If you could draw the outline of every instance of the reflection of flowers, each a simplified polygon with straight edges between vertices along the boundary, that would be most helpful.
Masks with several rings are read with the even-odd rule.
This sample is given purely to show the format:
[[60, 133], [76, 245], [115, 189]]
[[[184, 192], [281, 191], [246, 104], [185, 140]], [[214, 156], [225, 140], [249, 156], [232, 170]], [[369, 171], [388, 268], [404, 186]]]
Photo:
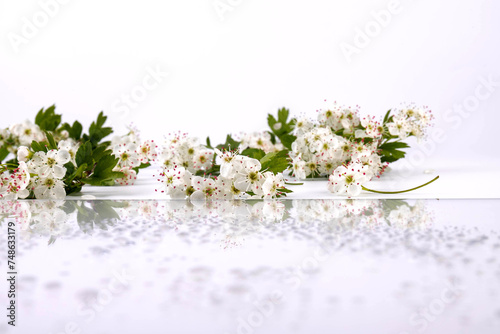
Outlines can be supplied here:
[[56, 207], [51, 210], [48, 210], [41, 212], [33, 217], [32, 225], [31, 226], [32, 232], [38, 235], [56, 237], [63, 235], [69, 229], [70, 225], [66, 224], [67, 220], [67, 216], [64, 211]]
[[368, 226], [372, 226], [382, 224], [387, 224], [394, 227], [417, 227], [424, 226], [429, 223], [431, 219], [422, 201], [418, 201], [412, 206], [406, 202], [401, 200], [298, 200], [293, 202], [293, 207], [290, 211], [290, 215], [299, 222], [306, 223], [312, 221], [318, 221], [326, 223], [337, 223], [346, 226], [356, 226], [362, 224]]
[[[242, 244], [234, 240], [276, 223], [323, 226], [328, 229], [334, 226], [347, 227], [365, 226], [369, 228], [383, 224], [396, 228], [413, 228], [425, 226], [432, 221], [423, 201], [418, 201], [413, 205], [401, 200], [266, 200], [202, 201], [152, 201], [26, 201], [20, 202], [0, 201], [0, 217], [13, 217], [19, 222], [22, 235], [29, 238], [34, 235], [50, 236], [51, 240], [67, 236], [74, 226], [72, 223], [76, 221], [80, 230], [89, 234], [96, 230], [108, 230], [110, 226], [145, 219], [149, 222], [156, 221], [166, 223], [173, 228], [182, 230], [194, 221], [210, 222], [210, 226], [219, 229], [218, 234], [224, 235], [224, 244], [230, 245]], [[288, 216], [293, 219], [288, 221]]]
[[424, 226], [431, 221], [431, 217], [425, 208], [422, 201], [417, 201], [414, 206], [409, 206], [405, 201], [401, 201], [400, 205], [390, 211], [387, 217], [388, 222], [391, 226], [396, 227], [404, 228], [411, 227], [419, 227]]

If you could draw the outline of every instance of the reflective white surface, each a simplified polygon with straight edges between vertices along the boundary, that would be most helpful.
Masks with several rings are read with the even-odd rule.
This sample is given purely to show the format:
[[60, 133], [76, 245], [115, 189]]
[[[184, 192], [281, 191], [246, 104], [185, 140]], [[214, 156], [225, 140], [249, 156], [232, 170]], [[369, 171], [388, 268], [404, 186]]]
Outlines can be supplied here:
[[[134, 201], [0, 202], [3, 217], [0, 249], [2, 270], [6, 273], [6, 221], [17, 220], [18, 244], [18, 327], [6, 326], [5, 315], [0, 325], [0, 333], [343, 333], [498, 333], [500, 326], [500, 229], [496, 213], [500, 200], [355, 200], [349, 201], [289, 200], [260, 202], [217, 202], [193, 204], [179, 201]], [[7, 305], [5, 280], [1, 281], [0, 305]]]

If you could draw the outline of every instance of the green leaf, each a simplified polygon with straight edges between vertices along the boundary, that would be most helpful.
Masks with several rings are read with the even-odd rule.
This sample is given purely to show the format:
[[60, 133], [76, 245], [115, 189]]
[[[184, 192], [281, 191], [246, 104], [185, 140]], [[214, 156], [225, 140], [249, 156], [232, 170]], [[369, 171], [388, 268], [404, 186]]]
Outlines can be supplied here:
[[92, 153], [92, 144], [88, 141], [86, 142], [80, 146], [76, 154], [75, 161], [76, 159], [77, 166], [80, 166], [85, 163], [89, 166], [93, 166]]
[[35, 141], [32, 141], [31, 146], [34, 152], [47, 152], [47, 148], [44, 143], [40, 143]]
[[386, 113], [383, 119], [383, 123], [381, 124], [386, 124], [388, 122], [390, 115], [391, 109], [389, 109]]
[[409, 145], [406, 143], [398, 141], [394, 142], [387, 142], [379, 146], [379, 153], [381, 156], [381, 161], [391, 163], [405, 157], [405, 152], [400, 150], [400, 149], [409, 148]]
[[275, 132], [274, 126], [277, 122], [277, 121], [274, 117], [273, 115], [269, 114], [268, 115], [268, 119], [267, 117], [268, 124], [270, 128], [273, 133]]
[[287, 120], [289, 115], [289, 110], [285, 108], [283, 108], [278, 111], [278, 121], [284, 123], [286, 123]]
[[223, 144], [217, 145], [217, 148], [220, 150], [224, 149], [231, 150], [235, 150], [239, 147], [240, 143], [234, 139], [233, 139], [231, 135], [227, 135], [226, 140], [227, 141]]
[[395, 141], [397, 142], [388, 142], [384, 143], [379, 146], [379, 149], [386, 150], [400, 149], [404, 148], [408, 148], [410, 147], [407, 143], [399, 141]]
[[260, 149], [251, 148], [247, 148], [241, 152], [241, 155], [247, 156], [251, 158], [253, 158], [259, 160], [263, 158], [266, 155], [264, 151]]
[[51, 150], [53, 149], [56, 150], [58, 149], [58, 147], [55, 141], [53, 136], [50, 132], [46, 131], [45, 130], [45, 134], [48, 142], [48, 149]]
[[133, 168], [134, 171], [138, 174], [140, 169], [143, 169], [148, 167], [152, 165], [149, 163], [141, 163], [140, 166], [136, 167]]
[[42, 108], [37, 114], [35, 118], [35, 123], [39, 126], [42, 131], [55, 131], [61, 122], [61, 115], [55, 113], [55, 105], [53, 105], [45, 110]]
[[202, 176], [209, 175], [216, 176], [220, 174], [220, 165], [213, 164], [211, 168], [205, 171], [204, 170], [200, 170], [196, 171], [195, 175], [198, 176]]
[[98, 160], [94, 169], [93, 174], [94, 177], [104, 179], [112, 177], [112, 170], [116, 165], [118, 163], [119, 159], [111, 155], [105, 155], [99, 160]]
[[93, 148], [97, 147], [101, 140], [113, 132], [112, 128], [108, 127], [103, 127], [104, 123], [106, 122], [107, 118], [102, 112], [100, 112], [95, 122], [93, 122], [89, 128], [89, 135], [83, 135], [83, 139], [87, 141], [87, 140], [91, 142]]
[[98, 161], [104, 156], [112, 154], [112, 151], [108, 149], [108, 145], [104, 144], [99, 144], [96, 148], [92, 150], [92, 155], [93, 161]]
[[271, 137], [271, 139], [270, 139], [272, 144], [275, 145], [277, 143], [276, 139], [276, 135], [274, 133], [267, 131]]
[[292, 150], [291, 145], [292, 147], [292, 143], [297, 139], [297, 137], [293, 135], [285, 134], [280, 138], [281, 142], [285, 148], [286, 147], [288, 150]]
[[213, 148], [211, 145], [210, 139], [207, 135], [206, 142], [206, 147], [210, 149], [214, 149]]
[[[66, 169], [66, 176], [70, 176], [75, 173], [75, 167], [71, 161], [69, 162], [67, 162], [64, 166]], [[68, 179], [64, 180], [67, 181], [67, 180]]]
[[260, 160], [262, 168], [261, 169], [262, 171], [266, 170], [274, 173], [278, 173], [282, 172], [287, 169], [289, 163], [288, 160], [288, 156], [289, 150], [283, 150], [278, 152], [272, 152], [267, 154]]
[[77, 121], [76, 120], [73, 124], [70, 134], [73, 139], [78, 140], [80, 139], [83, 128], [81, 124]]
[[81, 124], [77, 121], [75, 121], [72, 126], [68, 123], [64, 123], [61, 127], [60, 130], [64, 130], [68, 131], [69, 135], [69, 137], [73, 139], [78, 141], [81, 137], [81, 135], [83, 128]]
[[10, 152], [4, 147], [0, 147], [0, 162], [1, 162], [8, 156]]
[[[267, 119], [271, 134], [279, 138], [280, 142], [288, 149], [291, 150], [291, 145], [297, 138], [291, 134], [295, 126], [296, 119], [292, 118], [289, 122], [288, 120], [289, 114], [289, 110], [285, 108], [278, 109], [277, 120], [273, 115], [269, 114]], [[276, 140], [273, 136], [272, 138], [271, 138], [274, 144]]]

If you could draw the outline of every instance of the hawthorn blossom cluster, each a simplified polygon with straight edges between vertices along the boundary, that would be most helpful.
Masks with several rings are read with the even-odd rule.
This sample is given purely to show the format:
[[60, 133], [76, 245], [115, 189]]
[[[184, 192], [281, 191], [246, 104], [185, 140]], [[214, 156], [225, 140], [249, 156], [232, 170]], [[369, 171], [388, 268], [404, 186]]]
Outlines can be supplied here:
[[411, 135], [417, 137], [417, 139], [422, 139], [425, 135], [425, 131], [431, 124], [434, 117], [429, 109], [425, 107], [418, 107], [413, 104], [398, 109], [391, 122], [387, 123], [387, 127], [390, 134], [399, 138], [400, 139], [405, 139]]
[[328, 187], [329, 191], [336, 194], [346, 194], [349, 196], [355, 196], [359, 195], [362, 189], [361, 185], [367, 182], [372, 178], [372, 170], [358, 161], [337, 167], [329, 178]]
[[10, 127], [9, 131], [11, 135], [14, 139], [16, 143], [19, 143], [19, 145], [29, 146], [33, 140], [37, 141], [41, 141], [45, 140], [45, 134], [41, 130], [38, 125], [31, 123], [28, 119], [22, 123], [15, 124]]
[[6, 148], [10, 152], [14, 154], [16, 153], [19, 146], [30, 146], [33, 140], [38, 141], [42, 141], [46, 139], [45, 135], [38, 125], [31, 123], [28, 119], [25, 122], [19, 123], [13, 125], [8, 128], [0, 129], [0, 147]]
[[347, 200], [314, 200], [292, 201], [293, 206], [290, 210], [290, 216], [300, 223], [309, 225], [315, 222], [320, 222], [323, 227], [325, 223], [336, 223], [340, 228], [349, 229], [355, 228], [359, 226], [364, 226], [371, 227], [388, 225], [395, 228], [424, 228], [431, 224], [433, 219], [426, 208], [423, 201], [417, 201], [413, 206], [403, 201], [397, 206], [394, 205], [396, 201], [392, 200]]
[[408, 145], [390, 142], [390, 140], [402, 140], [414, 135], [418, 139], [422, 138], [433, 117], [427, 107], [418, 107], [412, 104], [397, 108], [391, 117], [389, 111], [383, 122], [379, 122], [372, 116], [359, 117], [359, 107], [353, 108], [339, 105], [335, 103], [332, 107], [324, 109], [318, 111], [318, 117], [316, 122], [305, 118], [298, 119], [295, 126], [294, 133], [297, 138], [292, 144], [292, 149], [290, 153], [293, 174], [298, 178], [329, 176], [328, 189], [335, 194], [353, 196], [357, 196], [362, 190], [361, 186], [375, 177], [379, 177], [389, 164], [382, 159], [381, 152], [382, 148], [394, 151]]
[[[383, 171], [386, 165], [381, 162], [381, 158], [377, 153], [377, 141], [355, 140], [355, 133], [359, 136], [375, 138], [380, 137], [379, 125], [370, 117], [359, 119], [357, 110], [338, 107], [320, 111], [318, 117], [318, 124], [306, 119], [297, 120], [295, 134], [298, 138], [293, 142], [291, 153], [293, 174], [300, 179], [330, 175], [339, 167], [351, 161], [357, 161], [366, 166], [370, 175], [377, 176]], [[351, 134], [351, 137], [345, 137], [336, 133], [341, 130], [343, 134]], [[355, 127], [363, 127], [364, 123], [364, 128], [355, 131]]]
[[27, 146], [21, 146], [18, 150], [18, 156], [19, 166], [15, 169], [11, 171], [7, 170], [2, 173], [0, 181], [0, 198], [8, 200], [22, 199], [32, 195], [38, 199], [64, 199], [66, 195], [63, 179], [66, 173], [66, 168], [64, 165], [72, 159], [67, 150], [50, 150], [46, 152], [41, 151], [37, 152], [32, 152]]
[[310, 224], [313, 222], [322, 222], [320, 223], [336, 222], [341, 225], [352, 226], [361, 222], [366, 223], [372, 223], [383, 218], [384, 214], [381, 201], [377, 200], [313, 200], [293, 201], [293, 206], [290, 211], [290, 215], [302, 224]]
[[203, 146], [199, 143], [197, 138], [190, 137], [186, 134], [176, 133], [166, 140], [166, 142], [160, 154], [159, 159], [164, 170], [170, 170], [178, 167], [182, 167], [187, 171], [191, 173], [195, 173], [198, 171], [208, 171], [212, 166], [214, 162], [214, 151]]
[[387, 214], [386, 218], [389, 224], [393, 227], [397, 228], [420, 227], [425, 227], [429, 225], [433, 220], [432, 216], [426, 208], [423, 201], [418, 201], [412, 206], [407, 205], [405, 203], [392, 210]]
[[[284, 187], [284, 180], [282, 172], [276, 174], [266, 171], [261, 171], [262, 167], [259, 160], [238, 154], [238, 151], [221, 151], [217, 149], [210, 150], [210, 154], [200, 152], [209, 150], [198, 147], [196, 141], [187, 137], [180, 141], [177, 136], [175, 143], [168, 148], [176, 148], [167, 154], [163, 153], [161, 157], [166, 157], [170, 160], [163, 162], [163, 170], [161, 174], [165, 188], [164, 192], [172, 198], [189, 198], [193, 200], [222, 199], [232, 199], [246, 196], [252, 198], [274, 198], [279, 195]], [[206, 171], [212, 164], [214, 153], [220, 162], [220, 176], [200, 175], [199, 171]], [[195, 164], [191, 165], [187, 164], [191, 159], [187, 160], [189, 148], [194, 151], [193, 155], [196, 159], [209, 154], [211, 161], [210, 165]], [[180, 161], [181, 165], [175, 164]]]
[[156, 160], [158, 155], [157, 150], [157, 146], [153, 140], [141, 141], [136, 131], [130, 131], [130, 133], [126, 135], [113, 137], [110, 145], [114, 156], [119, 159], [118, 163], [112, 171], [122, 172], [124, 177], [117, 178], [116, 181], [119, 185], [133, 185], [137, 177], [137, 168], [147, 165]]
[[29, 196], [30, 192], [28, 188], [30, 181], [30, 175], [27, 166], [25, 162], [20, 162], [19, 167], [10, 172], [7, 170], [0, 174], [0, 199], [11, 200], [15, 200], [19, 198], [23, 199]]
[[246, 133], [240, 136], [240, 150], [242, 151], [247, 148], [259, 149], [263, 150], [266, 154], [270, 152], [276, 152], [280, 151], [284, 149], [283, 145], [279, 141], [273, 144], [271, 135], [266, 130], [261, 132]]

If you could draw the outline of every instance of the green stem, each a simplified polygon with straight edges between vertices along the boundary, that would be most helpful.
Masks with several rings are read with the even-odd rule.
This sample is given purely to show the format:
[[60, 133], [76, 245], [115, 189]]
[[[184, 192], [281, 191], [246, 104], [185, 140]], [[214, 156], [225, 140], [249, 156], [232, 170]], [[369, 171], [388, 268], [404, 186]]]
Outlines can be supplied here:
[[297, 183], [285, 182], [286, 185], [302, 185], [305, 183]]
[[428, 182], [419, 186], [410, 189], [399, 191], [380, 191], [369, 189], [363, 186], [361, 186], [363, 190], [376, 193], [385, 194], [396, 194], [400, 193], [409, 192], [423, 187], [435, 181], [440, 177], [438, 176], [435, 177], [435, 178]]

